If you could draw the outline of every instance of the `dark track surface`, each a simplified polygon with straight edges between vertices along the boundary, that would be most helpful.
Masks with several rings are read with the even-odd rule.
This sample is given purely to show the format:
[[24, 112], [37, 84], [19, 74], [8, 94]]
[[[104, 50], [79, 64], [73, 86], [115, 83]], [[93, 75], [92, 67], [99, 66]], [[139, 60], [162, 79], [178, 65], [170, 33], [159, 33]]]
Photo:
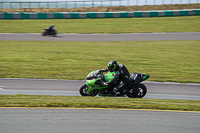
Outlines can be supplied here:
[[153, 111], [131, 110], [116, 110], [108, 109], [110, 110], [96, 109], [52, 109], [30, 108], [0, 108], [0, 132], [3, 133], [199, 133], [200, 129], [199, 125], [200, 119], [200, 113], [188, 112], [180, 112], [158, 111]]
[[121, 33], [113, 34], [58, 34], [58, 36], [57, 37], [47, 36], [42, 36], [39, 34], [19, 33], [8, 34], [0, 33], [0, 40], [5, 40], [32, 41], [146, 41], [165, 40], [200, 40], [200, 32], [187, 32], [185, 33], [127, 33], [119, 34]]
[[[7, 95], [20, 94], [41, 95], [52, 95], [73, 96], [80, 96], [79, 91], [80, 86], [84, 84], [84, 81], [80, 80], [63, 80], [33, 79], [1, 79], [0, 77], [0, 95]], [[192, 100], [200, 100], [200, 84], [185, 84], [169, 83], [147, 82], [149, 81], [143, 83], [148, 87], [148, 90], [147, 95], [143, 98], [158, 99], [173, 99]]]

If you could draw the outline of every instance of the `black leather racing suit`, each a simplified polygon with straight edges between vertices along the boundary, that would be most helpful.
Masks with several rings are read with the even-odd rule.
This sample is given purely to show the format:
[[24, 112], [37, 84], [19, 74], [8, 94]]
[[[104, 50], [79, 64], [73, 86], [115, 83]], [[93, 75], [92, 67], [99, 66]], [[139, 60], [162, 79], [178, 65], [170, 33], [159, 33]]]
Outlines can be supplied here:
[[[119, 83], [121, 84], [119, 84], [115, 86], [113, 91], [116, 93], [117, 92], [121, 92], [121, 89], [130, 82], [130, 74], [128, 70], [123, 64], [119, 64], [118, 66], [119, 66], [117, 70], [115, 70], [115, 74], [113, 79], [110, 81], [105, 83], [109, 86], [111, 86], [116, 84], [118, 80], [117, 81], [118, 77], [121, 82]], [[106, 68], [104, 71], [108, 71]]]
[[52, 25], [47, 28], [49, 33], [51, 33], [53, 30], [54, 25], [53, 27]]

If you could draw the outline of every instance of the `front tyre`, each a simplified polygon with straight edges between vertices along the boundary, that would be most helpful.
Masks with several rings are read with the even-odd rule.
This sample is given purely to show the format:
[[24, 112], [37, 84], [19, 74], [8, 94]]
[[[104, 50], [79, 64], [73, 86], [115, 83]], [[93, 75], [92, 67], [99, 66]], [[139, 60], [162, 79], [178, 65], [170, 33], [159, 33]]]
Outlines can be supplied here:
[[140, 83], [136, 85], [132, 85], [130, 88], [129, 92], [127, 94], [128, 97], [131, 98], [141, 98], [145, 96], [147, 92], [147, 89], [145, 85], [141, 83]]
[[98, 90], [94, 89], [89, 92], [87, 92], [88, 88], [89, 87], [85, 85], [87, 84], [85, 84], [81, 86], [79, 90], [79, 92], [81, 95], [82, 96], [96, 96], [98, 94]]
[[88, 96], [87, 92], [88, 88], [86, 85], [87, 84], [85, 84], [81, 86], [79, 90], [79, 92], [81, 95], [82, 96]]
[[42, 34], [42, 36], [46, 36], [47, 34], [45, 30], [44, 32], [42, 32], [41, 36]]

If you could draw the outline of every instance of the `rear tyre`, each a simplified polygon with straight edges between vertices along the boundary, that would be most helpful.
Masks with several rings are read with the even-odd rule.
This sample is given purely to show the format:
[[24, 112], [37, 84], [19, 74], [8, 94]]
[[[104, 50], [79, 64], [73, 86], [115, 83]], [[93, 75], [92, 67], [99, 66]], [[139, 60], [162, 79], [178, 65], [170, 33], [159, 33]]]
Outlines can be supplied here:
[[56, 29], [53, 35], [55, 38], [57, 35], [57, 34]]
[[131, 98], [141, 98], [145, 96], [147, 92], [147, 89], [145, 85], [141, 83], [139, 83], [139, 84], [131, 86], [129, 92], [127, 94], [128, 97]]

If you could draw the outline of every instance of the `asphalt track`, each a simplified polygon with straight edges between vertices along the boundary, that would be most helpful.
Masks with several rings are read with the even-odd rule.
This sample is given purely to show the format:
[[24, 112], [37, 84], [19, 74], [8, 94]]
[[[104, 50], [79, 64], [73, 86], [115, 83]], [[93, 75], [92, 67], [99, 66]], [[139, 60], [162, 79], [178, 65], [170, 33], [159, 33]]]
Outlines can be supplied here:
[[200, 32], [187, 32], [183, 33], [127, 33], [119, 34], [121, 33], [111, 34], [58, 34], [58, 36], [57, 37], [53, 37], [49, 36], [44, 37], [39, 34], [21, 33], [10, 33], [4, 34], [6, 33], [0, 33], [0, 40], [8, 40], [27, 41], [146, 41], [165, 40], [200, 40]]
[[0, 132], [3, 133], [199, 133], [200, 129], [199, 125], [200, 119], [200, 113], [190, 112], [181, 112], [159, 111], [130, 110], [97, 109], [64, 109], [32, 108], [0, 108]]
[[[0, 78], [0, 95], [10, 95], [19, 94], [40, 95], [47, 95], [68, 96], [80, 96], [79, 91], [80, 86], [84, 84], [84, 81], [80, 80], [63, 80], [43, 79], [8, 79]], [[184, 84], [168, 82], [163, 83], [147, 81], [143, 83], [148, 87], [148, 92], [146, 96], [143, 98], [156, 99], [173, 99], [192, 100], [200, 100], [200, 84]]]

